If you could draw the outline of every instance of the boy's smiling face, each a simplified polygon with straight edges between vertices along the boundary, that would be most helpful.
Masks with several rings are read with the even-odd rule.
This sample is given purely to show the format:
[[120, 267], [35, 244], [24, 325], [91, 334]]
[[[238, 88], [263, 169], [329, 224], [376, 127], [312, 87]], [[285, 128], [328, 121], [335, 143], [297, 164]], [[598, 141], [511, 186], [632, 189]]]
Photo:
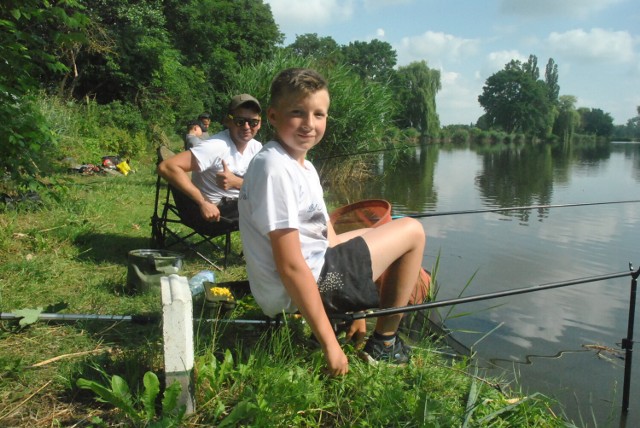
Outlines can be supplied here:
[[330, 101], [329, 93], [325, 88], [309, 94], [301, 94], [295, 93], [287, 94], [280, 99], [277, 105], [269, 107], [267, 114], [268, 118], [277, 133], [277, 139], [283, 147], [293, 158], [302, 163], [308, 150], [320, 142], [325, 133]]

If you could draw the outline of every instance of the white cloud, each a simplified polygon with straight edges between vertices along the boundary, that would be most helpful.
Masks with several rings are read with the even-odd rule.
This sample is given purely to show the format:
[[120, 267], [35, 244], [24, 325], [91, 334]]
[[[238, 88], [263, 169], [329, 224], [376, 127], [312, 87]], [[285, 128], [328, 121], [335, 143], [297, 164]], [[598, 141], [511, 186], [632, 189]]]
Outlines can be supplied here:
[[632, 36], [626, 31], [609, 31], [598, 28], [595, 28], [587, 32], [581, 29], [572, 30], [562, 33], [553, 32], [548, 36], [547, 41], [552, 51], [569, 59], [573, 59], [586, 62], [611, 62], [626, 63], [632, 61], [634, 57], [634, 41]]
[[282, 32], [288, 32], [293, 29], [301, 34], [309, 33], [303, 29], [311, 27], [316, 30], [333, 21], [346, 21], [353, 17], [355, 6], [355, 0], [305, 0], [304, 2], [297, 0], [265, 0], [270, 6], [276, 21], [280, 26]]
[[467, 81], [459, 72], [441, 70], [441, 79], [442, 89], [437, 93], [436, 98], [437, 109], [440, 119], [442, 125], [475, 123], [483, 112], [477, 100], [478, 96], [481, 93], [482, 83], [478, 80]]
[[561, 15], [580, 18], [585, 18], [624, 0], [538, 0], [534, 1], [530, 0], [501, 0], [500, 5], [500, 10], [504, 13], [528, 17]]
[[384, 8], [392, 6], [396, 6], [404, 4], [410, 4], [415, 0], [363, 0], [363, 4], [366, 9], [371, 9]]
[[402, 38], [399, 45], [396, 49], [398, 56], [398, 65], [405, 65], [413, 61], [419, 61], [425, 59], [431, 64], [441, 64], [447, 61], [451, 61], [455, 62], [470, 55], [475, 55], [478, 50], [479, 40], [462, 38], [440, 32], [428, 31], [421, 35]]
[[500, 70], [504, 69], [505, 65], [513, 60], [517, 60], [525, 63], [528, 59], [528, 56], [524, 56], [517, 50], [504, 50], [502, 51], [497, 51], [489, 53], [486, 57], [479, 77], [482, 78], [486, 78]]
[[385, 37], [385, 30], [381, 28], [377, 28], [375, 32], [367, 35], [363, 37], [360, 41], [364, 41], [369, 42], [375, 39], [383, 41]]

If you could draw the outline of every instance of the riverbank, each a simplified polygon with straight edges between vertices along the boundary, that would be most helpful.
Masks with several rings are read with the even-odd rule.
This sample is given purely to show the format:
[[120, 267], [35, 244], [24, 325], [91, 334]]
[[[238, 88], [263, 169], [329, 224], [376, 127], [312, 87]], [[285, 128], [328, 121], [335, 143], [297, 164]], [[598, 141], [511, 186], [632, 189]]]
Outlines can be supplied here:
[[[82, 377], [110, 387], [114, 376], [121, 377], [131, 390], [130, 403], [140, 421], [178, 421], [180, 416], [160, 410], [146, 414], [142, 403], [143, 375], [153, 371], [162, 382], [163, 372], [161, 333], [160, 325], [94, 321], [29, 323], [30, 308], [55, 313], [135, 315], [160, 312], [157, 294], [130, 295], [126, 292], [127, 254], [129, 250], [148, 248], [155, 182], [153, 154], [151, 150], [143, 158], [130, 161], [135, 172], [125, 175], [85, 175], [74, 172], [53, 177], [54, 192], [41, 194], [42, 203], [0, 214], [0, 298], [2, 312], [26, 311], [23, 325], [2, 320], [0, 359], [3, 368], [0, 376], [1, 426], [143, 426], [116, 400], [100, 404], [92, 393], [79, 389], [76, 382]], [[358, 424], [373, 426], [527, 426], [566, 426], [550, 409], [558, 406], [537, 393], [526, 397], [495, 379], [485, 379], [467, 359], [446, 359], [435, 352], [437, 345], [428, 341], [415, 343], [415, 358], [407, 368], [371, 367], [358, 360], [354, 348], [346, 347], [352, 363], [350, 375], [335, 380], [323, 376], [321, 353], [314, 347], [304, 324], [296, 322], [274, 331], [236, 326], [202, 325], [196, 329], [196, 392], [198, 412], [182, 421], [181, 426], [223, 425], [276, 426], [340, 426]], [[242, 258], [232, 257], [227, 271], [217, 273], [219, 282], [245, 278]], [[209, 266], [189, 253], [182, 274], [188, 277]], [[236, 235], [232, 244], [237, 253], [241, 242]]]

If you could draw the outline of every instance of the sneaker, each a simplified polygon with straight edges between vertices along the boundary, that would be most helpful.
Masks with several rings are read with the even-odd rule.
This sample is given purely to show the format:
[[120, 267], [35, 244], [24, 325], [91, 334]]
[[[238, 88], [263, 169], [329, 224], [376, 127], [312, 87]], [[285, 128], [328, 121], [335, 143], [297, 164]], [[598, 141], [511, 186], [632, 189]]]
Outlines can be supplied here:
[[363, 359], [370, 364], [374, 365], [381, 361], [384, 361], [392, 364], [403, 365], [408, 363], [410, 359], [411, 353], [410, 347], [405, 344], [398, 335], [392, 345], [387, 342], [381, 341], [371, 337], [367, 341], [362, 352]]

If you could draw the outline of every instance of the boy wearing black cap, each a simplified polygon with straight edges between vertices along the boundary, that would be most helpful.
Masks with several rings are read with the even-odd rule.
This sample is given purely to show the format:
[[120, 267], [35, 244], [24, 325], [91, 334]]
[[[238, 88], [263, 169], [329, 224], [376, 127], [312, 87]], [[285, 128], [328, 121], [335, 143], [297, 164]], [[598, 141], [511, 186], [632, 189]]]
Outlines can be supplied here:
[[[223, 120], [226, 129], [184, 152], [162, 162], [158, 167], [158, 173], [175, 187], [194, 201], [197, 205], [201, 215], [205, 220], [215, 222], [220, 221], [221, 216], [226, 219], [237, 220], [237, 200], [240, 188], [243, 182], [243, 176], [252, 158], [262, 148], [262, 144], [254, 139], [261, 126], [261, 106], [257, 99], [248, 94], [241, 94], [233, 97], [230, 101], [227, 115]], [[189, 178], [188, 172], [192, 172], [192, 178]]]

